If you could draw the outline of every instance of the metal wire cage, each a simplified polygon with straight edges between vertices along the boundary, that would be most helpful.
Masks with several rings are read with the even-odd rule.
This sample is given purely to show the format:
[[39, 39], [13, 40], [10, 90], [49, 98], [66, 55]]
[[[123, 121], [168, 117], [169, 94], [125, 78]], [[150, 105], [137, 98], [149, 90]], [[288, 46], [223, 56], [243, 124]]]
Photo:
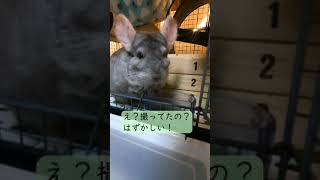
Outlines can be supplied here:
[[[110, 113], [116, 114], [117, 115], [121, 115], [121, 112], [127, 110], [160, 110], [158, 111], [165, 110], [169, 111], [174, 110], [179, 110], [183, 111], [190, 110], [192, 113], [193, 117], [195, 117], [195, 109], [196, 99], [193, 95], [189, 95], [189, 97], [186, 101], [180, 100], [181, 101], [173, 100], [175, 101], [165, 98], [161, 97], [139, 96], [141, 97], [131, 95], [127, 95], [113, 92], [111, 92], [110, 97]], [[124, 100], [126, 100], [123, 102], [119, 102], [119, 99]]]
[[[59, 155], [69, 155], [78, 154], [87, 155], [91, 154], [108, 155], [108, 138], [106, 118], [106, 110], [105, 105], [101, 105], [101, 113], [97, 116], [73, 112], [68, 112], [53, 108], [27, 102], [23, 102], [11, 99], [1, 98], [0, 103], [3, 105], [1, 109], [1, 118], [12, 119], [17, 119], [17, 125], [10, 128], [8, 127], [1, 126], [0, 131], [0, 140], [1, 162], [9, 165], [28, 170], [35, 171], [37, 160], [46, 155], [50, 155], [54, 154]], [[36, 129], [30, 130], [26, 125], [26, 121], [30, 122], [31, 118], [33, 123], [37, 123], [39, 125]], [[52, 129], [53, 124], [59, 125], [59, 129]], [[87, 127], [85, 129], [80, 126], [76, 126], [80, 123], [83, 127]], [[80, 133], [84, 136], [79, 137]]]

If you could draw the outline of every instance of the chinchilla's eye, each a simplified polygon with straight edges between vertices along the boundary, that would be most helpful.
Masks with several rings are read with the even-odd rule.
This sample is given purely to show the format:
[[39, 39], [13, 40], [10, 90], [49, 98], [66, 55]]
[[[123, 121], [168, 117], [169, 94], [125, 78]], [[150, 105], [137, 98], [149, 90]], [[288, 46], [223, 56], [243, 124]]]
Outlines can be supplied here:
[[133, 57], [134, 56], [131, 52], [127, 52], [130, 57]]
[[160, 49], [164, 58], [165, 57], [166, 57], [168, 53], [167, 48], [166, 48], [163, 46], [162, 45]]
[[140, 59], [144, 58], [144, 54], [143, 53], [139, 51], [138, 53], [137, 51], [137, 57]]

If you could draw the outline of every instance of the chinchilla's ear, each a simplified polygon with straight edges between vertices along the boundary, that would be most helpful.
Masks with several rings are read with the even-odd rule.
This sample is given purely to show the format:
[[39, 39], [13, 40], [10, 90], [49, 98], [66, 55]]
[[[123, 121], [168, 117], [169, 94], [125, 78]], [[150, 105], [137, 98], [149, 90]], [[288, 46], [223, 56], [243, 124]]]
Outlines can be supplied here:
[[170, 16], [168, 16], [165, 21], [161, 30], [162, 35], [166, 38], [167, 42], [167, 47], [169, 50], [171, 49], [173, 45], [176, 40], [177, 36], [177, 24], [175, 20], [175, 19]]
[[135, 36], [136, 32], [133, 26], [130, 22], [123, 14], [118, 14], [120, 15], [116, 15], [114, 19], [114, 23], [112, 29], [113, 34], [115, 34], [115, 35], [118, 40], [124, 47], [127, 51], [129, 51], [131, 50], [131, 46]]

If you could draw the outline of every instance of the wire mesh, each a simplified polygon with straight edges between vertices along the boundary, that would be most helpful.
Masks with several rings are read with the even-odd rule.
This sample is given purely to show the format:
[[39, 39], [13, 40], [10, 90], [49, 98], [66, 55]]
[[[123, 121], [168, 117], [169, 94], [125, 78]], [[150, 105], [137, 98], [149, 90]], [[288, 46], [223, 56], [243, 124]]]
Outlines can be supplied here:
[[[180, 27], [180, 28], [193, 30], [200, 29], [204, 28], [208, 26], [210, 13], [210, 8], [209, 4], [207, 4], [200, 7], [187, 16], [187, 17], [183, 22]], [[205, 54], [207, 49], [207, 47], [190, 43], [180, 42], [176, 41], [174, 45], [175, 54]], [[119, 43], [110, 41], [110, 53], [111, 55], [116, 51], [122, 47], [123, 46]], [[156, 25], [159, 29], [160, 27], [163, 22], [161, 23], [157, 23]], [[170, 15], [173, 16], [175, 12], [176, 11], [170, 11]]]
[[[27, 147], [39, 150], [45, 154], [72, 154], [76, 153], [97, 154], [93, 151], [97, 149], [103, 149], [102, 154], [107, 154], [108, 147], [106, 145], [102, 146], [90, 143], [94, 138], [93, 134], [98, 133], [96, 128], [87, 129], [87, 135], [88, 139], [78, 140], [74, 140], [73, 131], [77, 129], [75, 124], [83, 123], [84, 122], [90, 124], [94, 127], [96, 127], [99, 121], [106, 123], [106, 119], [100, 119], [96, 116], [74, 112], [67, 112], [52, 108], [40, 105], [13, 100], [1, 99], [1, 104], [5, 104], [7, 108], [6, 111], [11, 111], [14, 117], [3, 116], [3, 112], [0, 112], [0, 116], [3, 120], [16, 118], [18, 123], [17, 126], [7, 127], [0, 127], [0, 143], [3, 147], [6, 144], [18, 144], [22, 150]], [[40, 119], [28, 119], [28, 121], [39, 122], [40, 124], [38, 131], [31, 131], [26, 129], [24, 121], [27, 121], [24, 116], [27, 113], [32, 113], [37, 114]], [[52, 132], [48, 123], [53, 123], [52, 121], [64, 127], [64, 133], [58, 135], [56, 134], [48, 134]]]
[[171, 100], [166, 98], [160, 97], [143, 96], [143, 95], [139, 97], [138, 96], [122, 94], [121, 93], [111, 92], [110, 97], [110, 107], [118, 108], [121, 110], [191, 110], [193, 113], [195, 108], [196, 98], [192, 95], [190, 95], [189, 99], [185, 100]]
[[[210, 13], [210, 8], [209, 4], [207, 4], [200, 7], [187, 16], [187, 17], [183, 22], [180, 27], [180, 28], [194, 30], [194, 31], [200, 29], [204, 28], [208, 26]], [[175, 53], [178, 54], [205, 54], [207, 49], [207, 47], [190, 43], [180, 42], [176, 42], [174, 46]], [[173, 16], [175, 12], [176, 11], [171, 11], [171, 16]]]
[[111, 55], [116, 51], [121, 48], [122, 48], [122, 45], [121, 44], [116, 42], [110, 41], [109, 46], [110, 44], [110, 55]]

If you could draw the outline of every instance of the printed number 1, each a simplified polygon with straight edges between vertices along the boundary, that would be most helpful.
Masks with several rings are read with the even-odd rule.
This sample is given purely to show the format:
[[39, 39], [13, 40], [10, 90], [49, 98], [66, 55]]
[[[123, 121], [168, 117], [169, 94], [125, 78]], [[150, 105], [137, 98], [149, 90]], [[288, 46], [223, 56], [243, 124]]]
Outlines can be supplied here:
[[197, 62], [194, 62], [195, 68], [195, 72], [197, 69]]
[[269, 8], [272, 12], [271, 23], [271, 27], [274, 28], [278, 28], [279, 16], [279, 11], [280, 3], [277, 1], [273, 2], [269, 7]]

